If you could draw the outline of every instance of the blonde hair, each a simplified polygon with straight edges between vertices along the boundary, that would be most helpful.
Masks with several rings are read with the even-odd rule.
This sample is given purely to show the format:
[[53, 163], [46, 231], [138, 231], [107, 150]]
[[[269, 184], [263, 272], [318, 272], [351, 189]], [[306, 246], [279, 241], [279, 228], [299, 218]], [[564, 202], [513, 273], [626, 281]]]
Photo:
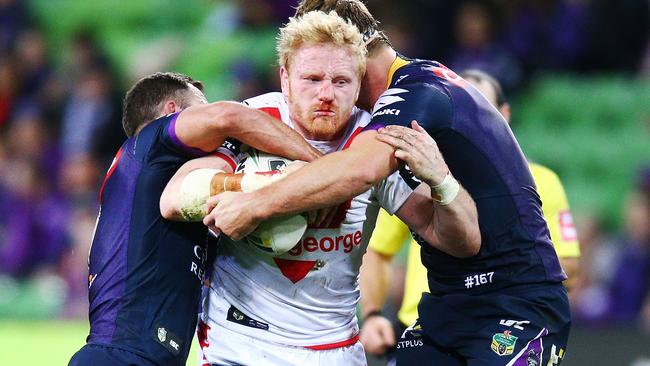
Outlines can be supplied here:
[[365, 73], [367, 52], [362, 36], [357, 27], [341, 18], [333, 11], [327, 13], [320, 11], [310, 11], [299, 17], [291, 17], [286, 25], [281, 28], [277, 41], [278, 62], [280, 66], [289, 69], [291, 60], [300, 47], [307, 44], [328, 44], [347, 48], [357, 60], [359, 77], [362, 78]]

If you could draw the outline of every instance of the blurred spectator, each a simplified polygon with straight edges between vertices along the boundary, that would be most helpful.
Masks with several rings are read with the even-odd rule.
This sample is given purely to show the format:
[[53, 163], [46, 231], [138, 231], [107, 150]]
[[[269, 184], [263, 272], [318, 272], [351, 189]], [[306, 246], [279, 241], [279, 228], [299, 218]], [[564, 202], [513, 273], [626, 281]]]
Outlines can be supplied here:
[[33, 28], [25, 31], [19, 34], [15, 52], [17, 72], [21, 77], [19, 99], [38, 100], [42, 90], [52, 73], [50, 62], [47, 57], [47, 51], [46, 42], [43, 35], [39, 30]]
[[65, 103], [61, 128], [61, 146], [65, 164], [71, 164], [78, 160], [84, 160], [88, 158], [98, 158], [98, 164], [103, 165], [108, 162], [124, 138], [121, 126], [121, 109], [119, 100], [114, 96], [112, 76], [103, 65], [96, 65], [82, 70], [78, 80], [74, 86], [68, 99]]
[[610, 289], [611, 308], [610, 315], [613, 321], [634, 325], [640, 317], [643, 304], [649, 294], [650, 286], [650, 166], [640, 170], [633, 190], [627, 198], [624, 215], [625, 223], [624, 231], [618, 240], [621, 247], [622, 252], [615, 267]]
[[580, 68], [589, 71], [603, 71], [636, 73], [640, 69], [646, 49], [650, 40], [650, 3], [646, 0], [591, 0], [590, 5], [590, 11], [586, 23], [586, 33], [588, 37], [584, 41], [586, 48], [584, 56], [581, 60]]
[[575, 68], [577, 61], [584, 50], [587, 39], [585, 32], [585, 24], [588, 11], [587, 2], [580, 0], [528, 0], [524, 1], [511, 2], [507, 5], [512, 18], [508, 20], [508, 28], [505, 37], [510, 49], [523, 64], [526, 72], [531, 73], [540, 70], [563, 70]]
[[581, 243], [583, 244], [584, 276], [575, 295], [574, 312], [576, 321], [592, 324], [612, 324], [635, 325], [650, 321], [642, 316], [650, 316], [646, 307], [650, 292], [650, 166], [640, 170], [633, 188], [626, 199], [624, 210], [624, 231], [613, 240], [608, 242], [601, 233], [595, 220], [581, 226]]
[[497, 37], [499, 31], [497, 26], [500, 22], [497, 8], [491, 1], [465, 1], [458, 10], [455, 17], [454, 32], [456, 44], [447, 58], [448, 67], [456, 70], [477, 69], [484, 71], [498, 79], [505, 90], [506, 94], [510, 94], [518, 85], [521, 80], [520, 68], [516, 60], [499, 41]]
[[25, 9], [25, 2], [20, 0], [0, 0], [0, 54], [6, 55], [13, 47], [19, 33], [27, 26], [27, 15]]
[[0, 56], [0, 131], [2, 131], [3, 127], [9, 118], [17, 97], [19, 82], [19, 77], [13, 63], [10, 59], [6, 58]]
[[59, 261], [67, 245], [67, 236], [66, 232], [68, 217], [65, 201], [48, 187], [44, 172], [35, 161], [27, 159], [12, 160], [5, 168], [0, 184], [0, 188], [3, 192], [1, 206], [11, 208], [10, 212], [5, 212], [1, 219], [5, 235], [0, 240], [0, 272], [20, 278], [24, 278], [39, 272], [57, 272]]
[[606, 322], [606, 314], [610, 306], [608, 288], [612, 279], [615, 259], [619, 254], [619, 249], [606, 232], [601, 220], [596, 214], [579, 216], [578, 225], [581, 253], [579, 280], [575, 288], [570, 294], [570, 300], [574, 322], [578, 324], [602, 324]]

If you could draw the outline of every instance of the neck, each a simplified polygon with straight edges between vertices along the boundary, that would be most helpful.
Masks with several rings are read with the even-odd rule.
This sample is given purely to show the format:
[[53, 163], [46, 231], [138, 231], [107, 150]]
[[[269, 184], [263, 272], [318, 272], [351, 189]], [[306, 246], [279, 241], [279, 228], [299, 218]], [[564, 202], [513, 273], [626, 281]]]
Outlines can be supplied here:
[[359, 99], [359, 107], [368, 111], [371, 111], [375, 103], [381, 94], [385, 91], [388, 80], [388, 74], [391, 66], [397, 56], [396, 52], [391, 47], [385, 46], [373, 52], [373, 55], [368, 57], [367, 62], [366, 73], [364, 77], [362, 91], [365, 97]]

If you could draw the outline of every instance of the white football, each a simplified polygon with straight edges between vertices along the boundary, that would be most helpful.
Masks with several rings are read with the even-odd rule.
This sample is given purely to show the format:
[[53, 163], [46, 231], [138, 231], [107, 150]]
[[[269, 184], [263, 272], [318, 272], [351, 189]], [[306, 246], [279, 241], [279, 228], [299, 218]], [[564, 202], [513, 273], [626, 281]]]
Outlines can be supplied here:
[[[246, 241], [260, 249], [272, 255], [281, 255], [292, 249], [300, 240], [307, 228], [307, 220], [302, 214], [272, 218], [261, 223], [252, 233], [245, 237]], [[236, 169], [236, 173], [264, 173], [278, 171], [290, 164], [291, 160], [259, 151], [249, 147]]]

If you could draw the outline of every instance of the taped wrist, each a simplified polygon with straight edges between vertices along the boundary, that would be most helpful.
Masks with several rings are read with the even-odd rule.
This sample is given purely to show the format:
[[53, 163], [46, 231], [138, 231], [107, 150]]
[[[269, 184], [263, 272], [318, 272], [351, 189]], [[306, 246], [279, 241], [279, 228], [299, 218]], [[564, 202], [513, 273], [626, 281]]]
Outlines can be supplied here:
[[216, 169], [202, 168], [191, 171], [183, 180], [180, 191], [180, 213], [183, 219], [187, 221], [200, 221], [208, 214], [207, 201], [210, 196], [210, 189], [212, 177], [218, 173], [224, 172]]
[[248, 192], [253, 191], [268, 185], [285, 177], [287, 175], [279, 171], [271, 171], [273, 172], [253, 173], [247, 173], [242, 177], [241, 182], [241, 190], [244, 192]]
[[431, 186], [432, 193], [432, 197], [435, 202], [441, 205], [448, 205], [455, 199], [458, 194], [460, 189], [460, 185], [452, 175], [449, 172], [441, 183], [435, 186]]

